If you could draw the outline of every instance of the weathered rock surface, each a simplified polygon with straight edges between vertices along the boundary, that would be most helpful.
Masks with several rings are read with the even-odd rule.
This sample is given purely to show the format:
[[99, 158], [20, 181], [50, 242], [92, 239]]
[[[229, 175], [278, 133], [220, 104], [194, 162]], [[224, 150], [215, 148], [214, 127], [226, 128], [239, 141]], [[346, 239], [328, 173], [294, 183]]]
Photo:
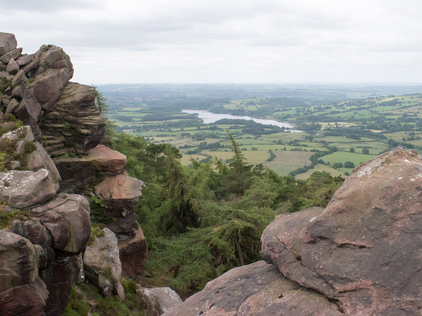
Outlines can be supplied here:
[[15, 287], [0, 293], [0, 315], [5, 316], [14, 316], [18, 315], [27, 316], [44, 316], [45, 314], [44, 310], [49, 293], [43, 281], [39, 277], [33, 283], [22, 285], [24, 286]]
[[140, 287], [136, 292], [139, 299], [143, 301], [145, 305], [145, 316], [158, 316], [163, 314], [171, 310], [175, 306], [183, 302], [182, 301], [178, 294], [175, 291], [168, 287], [144, 288]]
[[102, 171], [109, 175], [118, 175], [122, 173], [127, 160], [126, 156], [103, 145], [98, 145], [94, 148], [88, 151], [88, 156], [85, 158], [90, 161], [97, 171]]
[[49, 171], [45, 169], [41, 169], [36, 172], [30, 171], [19, 171], [13, 170], [6, 173], [0, 173], [0, 201], [4, 202], [8, 202], [9, 205], [15, 208], [21, 208], [28, 207], [46, 202], [54, 197], [59, 187], [57, 183], [51, 181], [49, 177]]
[[117, 239], [114, 233], [107, 228], [103, 228], [104, 235], [101, 237], [96, 237], [94, 243], [86, 248], [84, 255], [84, 261], [86, 277], [93, 281], [102, 291], [107, 296], [113, 294], [117, 294], [124, 301], [124, 291], [120, 282], [121, 272], [122, 274], [121, 264], [119, 256], [119, 250], [117, 244]]
[[97, 145], [96, 147], [88, 151], [88, 155], [79, 157], [69, 158], [57, 158], [53, 160], [59, 171], [63, 181], [60, 183], [62, 191], [66, 192], [74, 189], [78, 186], [84, 183], [89, 179], [95, 177], [98, 172], [102, 172], [104, 175], [109, 176], [118, 175], [124, 172], [124, 166], [127, 160], [126, 156], [103, 145]]
[[32, 170], [36, 171], [40, 169], [47, 169], [49, 172], [50, 181], [55, 182], [60, 182], [61, 178], [59, 173], [54, 163], [48, 154], [42, 146], [38, 142], [34, 142], [35, 147], [36, 145], [36, 150], [28, 155], [26, 158], [27, 167]]
[[[58, 139], [65, 138], [68, 144], [71, 144], [77, 154], [83, 154], [89, 150], [97, 146], [105, 133], [105, 126], [106, 122], [103, 116], [96, 107], [95, 102], [96, 92], [94, 88], [76, 83], [69, 83], [66, 86], [61, 97], [54, 106], [52, 106], [49, 112], [44, 115], [44, 122], [42, 128], [44, 135], [54, 137]], [[47, 152], [55, 158], [54, 148], [51, 150], [46, 148]]]
[[325, 210], [310, 209], [294, 214], [279, 216], [262, 234], [262, 255], [266, 261], [275, 264], [284, 275], [305, 287], [317, 290], [329, 298], [337, 300], [347, 315], [420, 315], [422, 290], [419, 285], [422, 281], [421, 261], [422, 251], [422, 159], [415, 151], [397, 150], [377, 157], [356, 168], [335, 194]]
[[17, 47], [17, 42], [14, 34], [0, 32], [0, 56], [1, 56], [9, 52]]
[[15, 61], [20, 55], [22, 51], [22, 48], [16, 48], [5, 54], [0, 57], [0, 61], [4, 64], [7, 64], [11, 61], [9, 60], [13, 60]]
[[147, 243], [143, 233], [142, 229], [137, 222], [133, 226], [137, 227], [135, 230], [135, 234], [133, 237], [125, 236], [118, 236], [119, 238], [118, 245], [120, 254], [120, 258], [122, 266], [123, 274], [126, 278], [130, 278], [143, 273], [145, 266], [148, 252]]
[[44, 110], [49, 110], [60, 97], [64, 88], [73, 75], [73, 67], [69, 57], [61, 48], [53, 45], [49, 47], [45, 51], [45, 46], [38, 51], [36, 55], [39, 58], [37, 70], [35, 71], [34, 80], [30, 85], [34, 90], [34, 94]]
[[233, 269], [207, 284], [204, 290], [190, 297], [184, 302], [174, 307], [162, 315], [171, 316], [194, 316], [198, 315], [211, 316], [282, 316], [288, 315], [292, 316], [303, 315], [338, 316], [343, 315], [336, 304], [331, 302], [323, 295], [312, 290], [306, 289], [284, 277], [274, 265], [260, 261], [255, 263]]
[[134, 235], [135, 233], [133, 226], [136, 222], [137, 216], [135, 212], [135, 205], [139, 200], [142, 188], [145, 187], [144, 183], [140, 180], [124, 175], [117, 175], [119, 176], [110, 177], [106, 179], [98, 185], [97, 184], [95, 194], [104, 200], [107, 206], [107, 207], [104, 211], [108, 220], [115, 219], [112, 223], [107, 226], [109, 228], [116, 234], [125, 234]]
[[52, 200], [46, 204], [31, 209], [30, 214], [35, 217], [39, 218], [41, 222], [48, 230], [51, 235], [54, 249], [71, 254], [78, 254], [85, 249], [91, 233], [91, 226], [89, 216], [89, 205], [87, 200], [83, 197], [79, 195], [69, 194], [59, 194]]
[[23, 94], [22, 100], [20, 102], [18, 108], [13, 111], [17, 118], [21, 120], [25, 125], [35, 126], [41, 114], [41, 106], [38, 101], [35, 97], [32, 88], [26, 88]]

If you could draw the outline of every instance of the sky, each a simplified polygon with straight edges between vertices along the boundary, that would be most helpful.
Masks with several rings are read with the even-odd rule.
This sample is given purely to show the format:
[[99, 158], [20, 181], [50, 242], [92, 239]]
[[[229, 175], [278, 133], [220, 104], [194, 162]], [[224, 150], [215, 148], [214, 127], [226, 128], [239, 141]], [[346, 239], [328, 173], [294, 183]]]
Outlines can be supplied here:
[[86, 84], [133, 83], [385, 83], [422, 83], [422, 1], [412, 0], [206, 0], [38, 0], [0, 1], [0, 32], [14, 33], [20, 46], [28, 53], [35, 53], [42, 44], [53, 44], [62, 48], [71, 58], [75, 72], [72, 80]]

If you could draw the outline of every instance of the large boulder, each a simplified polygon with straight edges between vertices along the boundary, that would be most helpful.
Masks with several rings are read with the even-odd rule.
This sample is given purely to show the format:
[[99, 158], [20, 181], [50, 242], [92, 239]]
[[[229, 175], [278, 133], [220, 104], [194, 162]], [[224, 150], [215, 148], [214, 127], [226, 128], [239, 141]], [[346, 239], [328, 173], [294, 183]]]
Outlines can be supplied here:
[[4, 202], [8, 202], [9, 205], [15, 208], [21, 208], [28, 207], [43, 203], [48, 201], [54, 197], [59, 187], [57, 183], [51, 181], [49, 176], [50, 172], [45, 169], [41, 169], [36, 172], [30, 171], [18, 171], [12, 170], [8, 172], [4, 172], [0, 173], [0, 201]]
[[136, 292], [140, 300], [144, 303], [146, 316], [159, 316], [170, 310], [170, 309], [179, 304], [183, 302], [182, 301], [178, 294], [175, 291], [168, 287], [142, 288], [141, 286]]
[[69, 57], [61, 48], [53, 45], [54, 46], [42, 46], [36, 54], [38, 58], [38, 66], [35, 71], [34, 80], [30, 85], [34, 90], [34, 94], [44, 110], [49, 110], [60, 97], [64, 88], [73, 75], [73, 67]]
[[120, 282], [121, 274], [122, 273], [121, 264], [119, 256], [119, 251], [115, 234], [107, 228], [103, 228], [101, 235], [96, 237], [91, 245], [87, 246], [84, 256], [84, 266], [87, 279], [88, 278], [98, 285], [106, 297], [112, 294], [117, 294], [124, 301], [124, 290]]
[[[98, 145], [104, 134], [106, 122], [104, 117], [99, 111], [95, 104], [95, 99], [97, 94], [96, 90], [92, 87], [75, 83], [69, 83], [66, 86], [61, 97], [57, 102], [43, 117], [43, 123], [41, 127], [44, 136], [59, 139], [65, 138], [65, 146], [71, 146], [77, 154], [83, 154]], [[54, 149], [50, 151], [47, 147], [48, 153], [55, 157]]]
[[17, 47], [17, 42], [14, 34], [0, 32], [0, 56], [1, 56], [9, 52]]
[[40, 118], [42, 109], [37, 99], [34, 95], [33, 89], [26, 87], [23, 93], [23, 96], [18, 106], [13, 112], [16, 116], [19, 119], [26, 125], [30, 125], [35, 127], [39, 118]]
[[40, 219], [41, 223], [47, 228], [52, 238], [53, 247], [56, 251], [60, 251], [61, 255], [65, 255], [78, 254], [84, 250], [91, 234], [91, 226], [89, 216], [89, 205], [87, 200], [81, 195], [67, 194], [59, 194], [52, 200], [46, 204], [30, 209], [30, 215]]
[[190, 297], [181, 304], [175, 306], [162, 315], [169, 316], [241, 316], [296, 316], [300, 315], [331, 316], [340, 316], [345, 314], [339, 311], [338, 306], [323, 295], [312, 290], [304, 288], [284, 277], [273, 264], [267, 264], [262, 260], [252, 264], [232, 269], [221, 276], [209, 282], [202, 291]]
[[305, 287], [316, 290], [331, 299], [337, 300], [343, 311], [348, 315], [420, 315], [422, 289], [420, 285], [422, 278], [421, 262], [422, 252], [422, 158], [414, 151], [397, 150], [377, 157], [356, 168], [335, 194], [325, 210], [317, 209], [310, 209], [294, 214], [279, 216], [262, 234], [262, 255], [265, 260], [276, 265], [283, 274]]

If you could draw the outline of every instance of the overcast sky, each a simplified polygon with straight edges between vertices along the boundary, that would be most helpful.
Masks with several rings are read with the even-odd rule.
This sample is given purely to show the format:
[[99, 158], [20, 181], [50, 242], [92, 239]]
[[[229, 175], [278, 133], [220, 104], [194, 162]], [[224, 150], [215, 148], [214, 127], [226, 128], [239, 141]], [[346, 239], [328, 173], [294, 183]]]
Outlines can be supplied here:
[[68, 0], [34, 0], [6, 1], [0, 0], [0, 31], [15, 34], [19, 45], [28, 53], [33, 53], [43, 44], [52, 44], [62, 47], [70, 56], [75, 69], [74, 81], [89, 84], [122, 83], [346, 83], [367, 82], [422, 83], [422, 1], [416, 0], [233, 0]]

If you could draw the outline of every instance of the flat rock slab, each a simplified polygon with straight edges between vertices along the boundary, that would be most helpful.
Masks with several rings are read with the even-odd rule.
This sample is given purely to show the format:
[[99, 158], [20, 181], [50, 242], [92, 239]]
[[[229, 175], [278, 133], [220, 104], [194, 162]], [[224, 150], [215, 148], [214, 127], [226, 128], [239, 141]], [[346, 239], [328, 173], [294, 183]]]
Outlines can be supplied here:
[[127, 157], [119, 152], [111, 149], [103, 145], [97, 145], [96, 147], [88, 151], [88, 155], [86, 159], [91, 161], [91, 164], [99, 171], [104, 171], [111, 175], [117, 175], [121, 174], [125, 165], [127, 161]]
[[162, 315], [169, 316], [195, 316], [199, 315], [206, 316], [292, 316], [305, 315], [338, 316], [344, 315], [338, 310], [338, 306], [334, 303], [329, 301], [325, 296], [316, 292], [302, 287], [295, 282], [290, 281], [281, 274], [274, 265], [260, 261], [252, 264], [232, 269], [216, 279], [207, 284], [204, 290], [190, 297], [184, 302], [174, 307]]
[[129, 201], [133, 203], [136, 203], [142, 195], [141, 190], [145, 187], [144, 183], [140, 180], [131, 177], [127, 175], [117, 175], [119, 176], [110, 177], [105, 180], [99, 184], [96, 188], [96, 194], [107, 201], [114, 200], [120, 200]]
[[262, 236], [262, 255], [265, 260], [276, 265], [283, 274], [305, 287], [317, 290], [330, 298], [338, 300], [347, 315], [419, 315], [421, 310], [422, 282], [422, 158], [415, 151], [397, 150], [377, 157], [356, 168], [335, 194], [325, 210], [315, 208], [279, 217], [267, 227]]
[[0, 200], [3, 202], [8, 202], [9, 205], [15, 208], [21, 208], [28, 207], [46, 202], [53, 198], [59, 188], [58, 184], [50, 180], [49, 176], [50, 174], [48, 170], [44, 169], [41, 169], [36, 172], [30, 171], [20, 171], [12, 170], [6, 173], [0, 173]]

